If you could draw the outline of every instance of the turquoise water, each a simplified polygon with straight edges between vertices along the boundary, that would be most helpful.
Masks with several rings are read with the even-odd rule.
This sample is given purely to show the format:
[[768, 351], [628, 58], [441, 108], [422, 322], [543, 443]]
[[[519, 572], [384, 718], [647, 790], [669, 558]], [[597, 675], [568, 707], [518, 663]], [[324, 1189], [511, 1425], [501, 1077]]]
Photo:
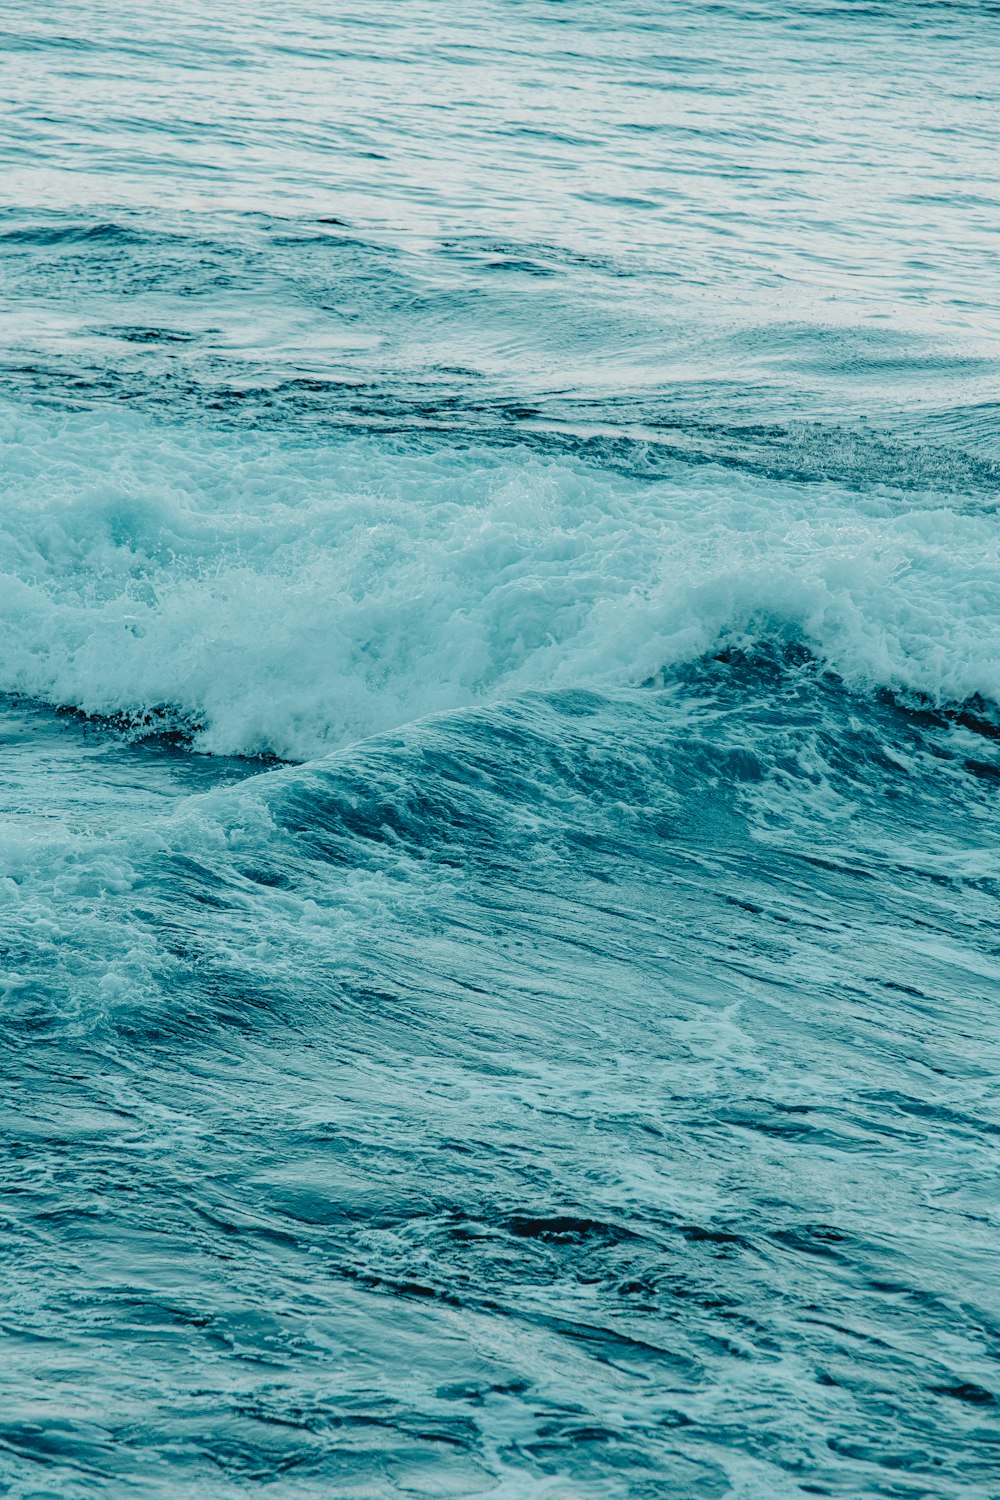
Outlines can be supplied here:
[[0, 1492], [13, 1497], [274, 1496], [962, 1500], [999, 1495], [997, 1430], [1000, 607], [997, 270], [1000, 7], [990, 3], [592, 4], [584, 0], [338, 7], [298, 0], [215, 8], [0, 0], [0, 164], [0, 933], [4, 1064]]

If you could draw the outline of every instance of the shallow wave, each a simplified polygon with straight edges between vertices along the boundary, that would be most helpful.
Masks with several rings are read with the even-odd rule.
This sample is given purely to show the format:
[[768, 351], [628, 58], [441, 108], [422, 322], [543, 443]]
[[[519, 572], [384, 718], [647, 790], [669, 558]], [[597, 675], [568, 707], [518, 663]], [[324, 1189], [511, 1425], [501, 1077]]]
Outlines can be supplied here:
[[536, 688], [655, 684], [665, 671], [725, 644], [800, 642], [853, 687], [922, 695], [933, 703], [1000, 698], [1000, 672], [993, 647], [1000, 624], [1000, 572], [995, 517], [980, 508], [885, 486], [864, 495], [833, 484], [795, 485], [708, 466], [676, 465], [647, 480], [529, 451], [416, 447], [372, 439], [324, 443], [175, 427], [113, 413], [103, 420], [7, 406], [1, 414], [6, 465], [0, 543], [0, 689], [133, 724], [183, 727], [205, 751], [302, 759], [426, 715]]

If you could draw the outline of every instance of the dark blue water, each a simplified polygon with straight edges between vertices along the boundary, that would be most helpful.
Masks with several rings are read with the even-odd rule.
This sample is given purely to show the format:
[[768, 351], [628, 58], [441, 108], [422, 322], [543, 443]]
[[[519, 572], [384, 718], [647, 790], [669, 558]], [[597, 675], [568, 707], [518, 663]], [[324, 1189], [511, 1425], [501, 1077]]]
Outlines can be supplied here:
[[998, 181], [1000, 9], [992, 3], [600, 4], [543, 0], [347, 9], [301, 0], [218, 9], [0, 0], [0, 163], [0, 916], [3, 1131], [0, 1493], [14, 1497], [273, 1496], [960, 1500], [999, 1497], [1000, 544]]

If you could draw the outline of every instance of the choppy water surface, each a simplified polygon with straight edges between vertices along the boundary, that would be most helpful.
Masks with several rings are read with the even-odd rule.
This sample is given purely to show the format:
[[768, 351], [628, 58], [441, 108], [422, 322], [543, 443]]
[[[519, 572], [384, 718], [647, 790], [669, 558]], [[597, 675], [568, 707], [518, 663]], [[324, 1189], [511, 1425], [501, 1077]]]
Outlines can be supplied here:
[[301, 0], [221, 8], [3, 0], [0, 245], [0, 671], [4, 1126], [0, 1491], [15, 1497], [134, 1495], [693, 1497], [994, 1497], [997, 1482], [1000, 625], [997, 253], [1000, 8], [990, 3], [596, 5], [580, 0], [345, 8]]

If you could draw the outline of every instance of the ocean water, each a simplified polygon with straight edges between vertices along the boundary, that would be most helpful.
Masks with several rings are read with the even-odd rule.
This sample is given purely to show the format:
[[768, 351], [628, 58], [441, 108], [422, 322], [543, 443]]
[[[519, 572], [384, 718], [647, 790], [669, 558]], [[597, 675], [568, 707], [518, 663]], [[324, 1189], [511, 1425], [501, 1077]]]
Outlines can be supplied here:
[[3, 1113], [0, 1494], [28, 1497], [397, 1497], [990, 1500], [1000, 1494], [1000, 935], [1000, 177], [1000, 5], [964, 0], [510, 0], [124, 4], [119, 0], [0, 0], [0, 917]]

